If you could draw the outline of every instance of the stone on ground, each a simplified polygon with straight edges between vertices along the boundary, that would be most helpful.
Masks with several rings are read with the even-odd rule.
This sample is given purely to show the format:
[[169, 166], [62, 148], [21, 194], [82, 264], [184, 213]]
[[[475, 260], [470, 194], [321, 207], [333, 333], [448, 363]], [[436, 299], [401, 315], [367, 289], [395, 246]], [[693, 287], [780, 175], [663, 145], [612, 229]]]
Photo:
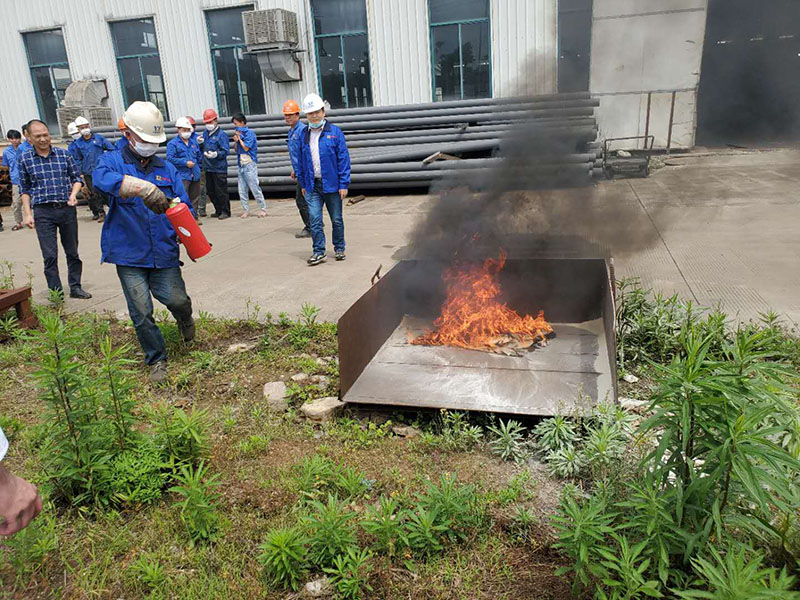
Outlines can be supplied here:
[[263, 390], [263, 397], [269, 408], [274, 411], [283, 412], [288, 410], [288, 394], [286, 386], [283, 381], [273, 381], [265, 384]]
[[416, 438], [421, 435], [420, 431], [415, 428], [411, 426], [395, 426], [391, 429], [397, 436], [410, 439]]
[[300, 412], [307, 418], [315, 422], [321, 423], [329, 421], [339, 413], [346, 404], [335, 397], [326, 397], [308, 402], [307, 402], [300, 407]]
[[310, 581], [304, 586], [304, 592], [303, 596], [307, 598], [318, 598], [329, 597], [334, 594], [334, 589], [328, 577], [323, 576], [323, 577]]

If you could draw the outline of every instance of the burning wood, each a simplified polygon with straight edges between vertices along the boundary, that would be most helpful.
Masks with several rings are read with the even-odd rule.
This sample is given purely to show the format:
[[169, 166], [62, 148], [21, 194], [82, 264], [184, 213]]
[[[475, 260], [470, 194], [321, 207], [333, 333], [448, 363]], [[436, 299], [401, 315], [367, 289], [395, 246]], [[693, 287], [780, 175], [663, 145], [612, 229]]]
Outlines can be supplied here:
[[546, 344], [548, 337], [553, 336], [553, 329], [545, 319], [542, 311], [535, 317], [529, 315], [521, 316], [498, 300], [500, 295], [499, 274], [505, 264], [506, 254], [502, 249], [499, 258], [485, 260], [482, 265], [466, 263], [457, 263], [446, 269], [443, 275], [447, 295], [439, 317], [433, 323], [434, 329], [410, 341], [413, 345], [446, 345], [511, 355], [520, 355], [521, 350], [529, 349]]

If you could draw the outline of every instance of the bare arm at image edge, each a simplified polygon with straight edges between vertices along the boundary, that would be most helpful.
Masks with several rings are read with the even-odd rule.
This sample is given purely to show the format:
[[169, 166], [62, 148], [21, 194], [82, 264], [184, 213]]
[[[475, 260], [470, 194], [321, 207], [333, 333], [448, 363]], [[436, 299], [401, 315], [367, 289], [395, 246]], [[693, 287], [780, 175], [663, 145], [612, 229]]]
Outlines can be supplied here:
[[[4, 465], [0, 462], [0, 535], [13, 535], [28, 525], [42, 510], [42, 500], [35, 486], [9, 472]], [[1, 428], [0, 430], [0, 461], [4, 458], [8, 448], [8, 442]]]

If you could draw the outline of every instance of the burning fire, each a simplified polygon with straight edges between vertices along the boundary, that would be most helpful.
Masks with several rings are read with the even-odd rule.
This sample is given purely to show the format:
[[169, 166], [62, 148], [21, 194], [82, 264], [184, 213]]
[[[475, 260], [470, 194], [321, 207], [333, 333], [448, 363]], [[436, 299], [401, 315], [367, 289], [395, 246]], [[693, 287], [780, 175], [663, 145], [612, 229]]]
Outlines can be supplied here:
[[541, 310], [535, 318], [529, 315], [521, 316], [498, 300], [501, 290], [499, 283], [499, 272], [503, 269], [506, 259], [506, 252], [502, 249], [498, 259], [486, 259], [482, 265], [458, 263], [446, 269], [443, 276], [447, 294], [440, 316], [433, 322], [435, 329], [410, 341], [414, 345], [446, 345], [478, 350], [501, 351], [506, 347], [510, 350], [529, 347], [541, 341], [554, 332]]

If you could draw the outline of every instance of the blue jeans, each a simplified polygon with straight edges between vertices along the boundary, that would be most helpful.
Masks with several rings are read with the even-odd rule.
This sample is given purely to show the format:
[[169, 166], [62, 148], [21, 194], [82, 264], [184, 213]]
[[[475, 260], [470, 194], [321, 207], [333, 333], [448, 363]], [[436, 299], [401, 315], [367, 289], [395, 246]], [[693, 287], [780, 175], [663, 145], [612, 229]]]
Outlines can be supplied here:
[[252, 191], [254, 197], [258, 203], [261, 210], [266, 210], [266, 205], [264, 197], [259, 184], [257, 169], [257, 164], [255, 161], [245, 165], [240, 165], [238, 172], [238, 188], [239, 196], [243, 209], [245, 213], [249, 212], [248, 195], [248, 190]]
[[305, 194], [309, 212], [309, 223], [312, 239], [314, 255], [325, 253], [326, 247], [326, 240], [324, 228], [322, 208], [324, 204], [327, 208], [332, 224], [332, 232], [334, 252], [345, 252], [344, 226], [342, 212], [342, 201], [338, 191], [333, 193], [323, 193], [321, 180], [315, 180], [313, 191]]
[[117, 265], [117, 272], [127, 302], [128, 310], [138, 339], [145, 354], [145, 362], [150, 365], [167, 359], [165, 340], [153, 317], [152, 296], [165, 305], [179, 323], [189, 323], [192, 318], [192, 303], [186, 292], [180, 268], [176, 267], [159, 269], [155, 268], [142, 268]]

